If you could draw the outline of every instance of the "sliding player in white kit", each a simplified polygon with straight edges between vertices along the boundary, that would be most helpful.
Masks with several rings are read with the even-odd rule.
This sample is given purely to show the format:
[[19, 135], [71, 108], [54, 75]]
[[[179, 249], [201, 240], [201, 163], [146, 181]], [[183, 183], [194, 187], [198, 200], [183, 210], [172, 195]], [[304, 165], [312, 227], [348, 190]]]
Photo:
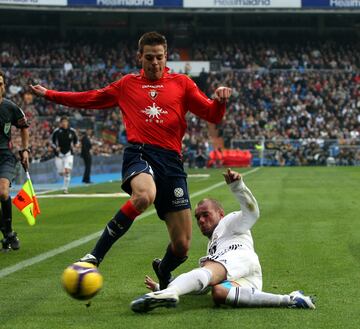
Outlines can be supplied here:
[[226, 182], [240, 204], [242, 210], [233, 212], [225, 216], [224, 209], [216, 199], [204, 199], [199, 202], [195, 210], [195, 216], [202, 234], [209, 238], [208, 249], [208, 254], [200, 259], [200, 267], [175, 278], [166, 289], [158, 291], [158, 284], [147, 276], [145, 282], [148, 288], [154, 291], [135, 299], [131, 304], [131, 309], [135, 312], [146, 312], [158, 307], [175, 307], [179, 300], [179, 296], [190, 293], [201, 293], [211, 286], [213, 299], [216, 304], [224, 304], [241, 307], [282, 307], [315, 309], [313, 297], [305, 296], [300, 290], [284, 295], [262, 292], [262, 273], [258, 257], [254, 250], [253, 240], [250, 230], [259, 217], [259, 208], [255, 198], [245, 184], [240, 174], [229, 169], [224, 175]]

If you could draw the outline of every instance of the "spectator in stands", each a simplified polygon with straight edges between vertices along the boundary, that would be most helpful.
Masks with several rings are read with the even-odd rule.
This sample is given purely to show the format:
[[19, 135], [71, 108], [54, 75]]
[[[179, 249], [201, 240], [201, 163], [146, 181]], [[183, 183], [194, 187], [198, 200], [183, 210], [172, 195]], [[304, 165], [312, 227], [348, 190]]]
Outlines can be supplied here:
[[204, 149], [202, 147], [198, 147], [197, 150], [197, 152], [195, 156], [195, 167], [198, 168], [205, 168], [207, 163], [208, 158], [206, 154]]

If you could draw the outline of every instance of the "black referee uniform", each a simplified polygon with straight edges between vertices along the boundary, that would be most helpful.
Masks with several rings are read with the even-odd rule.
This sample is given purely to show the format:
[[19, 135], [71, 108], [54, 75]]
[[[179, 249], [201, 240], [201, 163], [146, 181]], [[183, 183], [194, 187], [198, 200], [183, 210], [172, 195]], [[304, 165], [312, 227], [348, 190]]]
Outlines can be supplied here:
[[[11, 126], [14, 126], [18, 128], [26, 128], [29, 126], [24, 113], [15, 103], [7, 99], [3, 98], [0, 104], [0, 178], [6, 179], [11, 183], [15, 177], [17, 160], [15, 156], [12, 152], [11, 131]], [[13, 249], [19, 249], [19, 241], [16, 232], [13, 232], [12, 227], [12, 207], [10, 195], [5, 201], [1, 195], [1, 207], [2, 211], [0, 215], [0, 229], [3, 234], [4, 238], [2, 241], [2, 250], [7, 251]]]

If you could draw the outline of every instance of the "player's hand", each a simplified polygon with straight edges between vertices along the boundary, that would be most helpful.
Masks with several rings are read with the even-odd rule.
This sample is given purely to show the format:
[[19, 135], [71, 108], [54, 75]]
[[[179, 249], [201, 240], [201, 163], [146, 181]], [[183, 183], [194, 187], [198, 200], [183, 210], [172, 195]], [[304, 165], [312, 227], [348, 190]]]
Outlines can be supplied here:
[[230, 97], [232, 93], [232, 89], [227, 87], [218, 87], [215, 91], [215, 99], [219, 101], [220, 103], [224, 103], [227, 102]]
[[226, 173], [223, 173], [223, 175], [227, 184], [229, 184], [235, 181], [241, 180], [242, 178], [241, 174], [232, 170], [229, 168], [228, 168]]
[[145, 283], [146, 287], [147, 288], [152, 291], [157, 291], [161, 290], [159, 288], [159, 284], [150, 277], [146, 275], [144, 283]]
[[30, 85], [30, 90], [31, 88], [32, 92], [38, 96], [43, 97], [45, 96], [46, 92], [47, 90], [49, 90], [44, 87], [38, 84], [34, 86], [32, 85]]
[[20, 156], [20, 160], [23, 167], [25, 171], [28, 171], [29, 165], [29, 151], [27, 150], [21, 150], [23, 151], [19, 151]]

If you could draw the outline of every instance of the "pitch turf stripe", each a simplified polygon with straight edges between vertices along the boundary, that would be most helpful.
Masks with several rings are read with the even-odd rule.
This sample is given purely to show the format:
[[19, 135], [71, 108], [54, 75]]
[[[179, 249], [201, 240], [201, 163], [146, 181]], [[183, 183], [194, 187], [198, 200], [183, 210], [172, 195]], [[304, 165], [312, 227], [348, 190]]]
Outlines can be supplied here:
[[119, 192], [121, 193], [106, 193], [86, 194], [64, 194], [44, 195], [38, 195], [37, 197], [38, 199], [45, 198], [107, 198], [124, 197], [128, 197], [130, 196], [126, 193]]
[[[193, 198], [197, 196], [201, 195], [210, 191], [225, 184], [225, 181], [222, 181], [207, 188], [200, 191], [194, 193], [190, 195], [190, 198]], [[261, 168], [259, 167], [258, 167], [244, 173], [242, 173], [242, 176], [246, 176], [247, 175], [255, 172], [259, 170]]]
[[[0, 271], [0, 279], [25, 268], [36, 264], [70, 250], [80, 246], [86, 243], [99, 237], [103, 230], [92, 234], [77, 240], [55, 249], [49, 251], [29, 259], [20, 262], [12, 266], [7, 267], [1, 270]], [[220, 182], [200, 191], [194, 193], [190, 195], [190, 199], [200, 195], [208, 192], [220, 186], [225, 184], [225, 182]], [[157, 211], [153, 209], [153, 210], [146, 212], [137, 218], [140, 219], [147, 217], [155, 213]], [[255, 172], [259, 170], [259, 167], [242, 174], [244, 176]]]
[[[60, 188], [53, 188], [49, 188], [42, 191], [36, 193], [37, 197], [40, 198], [74, 198], [78, 197], [79, 194], [66, 194], [68, 195], [61, 194], [57, 194], [47, 195], [40, 197], [40, 195], [42, 195], [53, 192], [60, 192], [64, 191]], [[126, 193], [115, 193], [109, 194], [111, 193], [107, 194], [103, 194], [105, 195], [97, 194], [92, 195], [90, 194], [82, 194], [79, 197], [89, 197], [89, 198], [98, 196], [99, 197], [126, 197], [130, 196]], [[187, 178], [209, 178], [211, 174], [188, 174]], [[36, 185], [34, 190], [38, 190], [41, 186]], [[106, 182], [98, 182], [100, 183], [96, 183], [96, 185], [100, 184], [101, 183], [108, 183]], [[80, 187], [78, 186], [73, 186], [76, 187]], [[119, 182], [121, 181], [120, 179]], [[52, 186], [54, 185], [53, 183]]]
[[0, 279], [8, 275], [23, 269], [27, 267], [38, 263], [48, 259], [62, 253], [82, 245], [98, 237], [103, 231], [100, 231], [92, 234], [78, 240], [76, 240], [70, 243], [55, 249], [49, 251], [29, 259], [20, 262], [12, 266], [0, 270]]

